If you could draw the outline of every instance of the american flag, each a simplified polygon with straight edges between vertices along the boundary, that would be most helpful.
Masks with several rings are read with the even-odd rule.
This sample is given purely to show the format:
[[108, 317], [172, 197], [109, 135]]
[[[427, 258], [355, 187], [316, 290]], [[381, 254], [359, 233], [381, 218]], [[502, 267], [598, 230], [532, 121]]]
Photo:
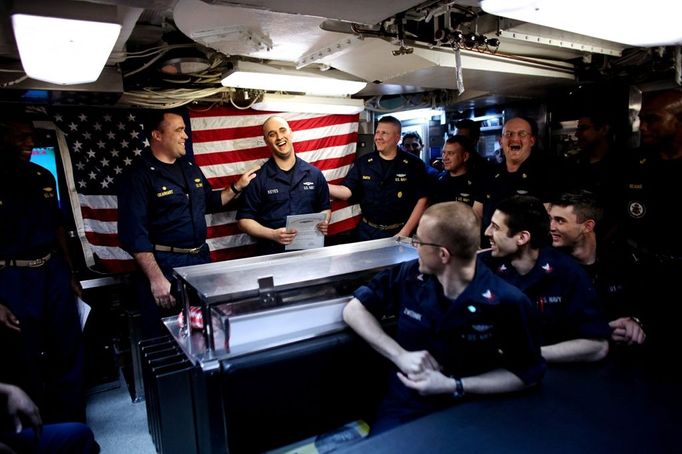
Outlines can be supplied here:
[[[142, 126], [143, 111], [128, 109], [87, 109], [66, 108], [53, 112], [54, 122], [65, 135], [67, 147], [60, 147], [77, 228], [87, 265], [92, 268], [107, 272], [129, 272], [134, 266], [132, 258], [120, 248], [117, 233], [117, 213], [116, 180], [148, 146]], [[263, 143], [261, 125], [272, 113], [224, 108], [213, 108], [208, 110], [188, 111], [190, 136], [195, 160], [215, 190], [231, 185], [248, 168], [267, 159], [271, 155]], [[297, 155], [321, 169], [329, 182], [338, 183], [344, 178], [355, 158], [359, 115], [341, 115], [282, 113], [294, 132], [294, 145]], [[208, 239], [212, 259], [216, 261], [248, 256], [255, 250], [251, 238], [239, 230], [236, 224], [234, 207], [227, 206], [229, 211], [207, 215]], [[332, 221], [329, 234], [336, 234], [352, 229], [359, 220], [359, 206], [335, 201], [332, 205]]]

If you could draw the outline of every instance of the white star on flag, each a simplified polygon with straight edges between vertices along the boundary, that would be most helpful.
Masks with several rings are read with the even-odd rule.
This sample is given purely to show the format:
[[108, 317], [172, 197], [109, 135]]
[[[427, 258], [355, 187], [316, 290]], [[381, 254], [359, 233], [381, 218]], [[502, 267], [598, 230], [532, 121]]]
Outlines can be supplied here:
[[[144, 111], [127, 109], [79, 109], [64, 107], [53, 113], [53, 118], [60, 129], [68, 133], [67, 142], [71, 155], [73, 184], [79, 194], [73, 208], [78, 214], [78, 229], [88, 265], [110, 272], [130, 271], [134, 263], [131, 257], [119, 247], [117, 232], [117, 178], [134, 164], [149, 146], [141, 124]], [[245, 171], [256, 163], [262, 162], [271, 155], [263, 143], [261, 125], [271, 113], [221, 108], [213, 108], [208, 110], [190, 111], [187, 120], [188, 154], [200, 168], [214, 189], [226, 188]], [[343, 179], [354, 161], [358, 127], [358, 115], [336, 115], [285, 113], [283, 115], [297, 134], [296, 152], [298, 156], [321, 169], [329, 182], [338, 183]], [[253, 241], [236, 226], [234, 206], [227, 206], [230, 211], [207, 215], [208, 241], [213, 261], [253, 255]], [[353, 228], [360, 217], [359, 206], [334, 201], [330, 235]]]

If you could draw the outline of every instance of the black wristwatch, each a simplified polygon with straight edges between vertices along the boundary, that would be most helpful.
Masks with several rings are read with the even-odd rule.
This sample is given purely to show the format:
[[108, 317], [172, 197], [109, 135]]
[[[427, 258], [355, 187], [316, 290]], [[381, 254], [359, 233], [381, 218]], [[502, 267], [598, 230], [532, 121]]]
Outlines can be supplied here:
[[463, 384], [461, 378], [453, 377], [452, 377], [455, 381], [455, 389], [452, 395], [454, 399], [458, 399], [462, 398], [465, 394]]

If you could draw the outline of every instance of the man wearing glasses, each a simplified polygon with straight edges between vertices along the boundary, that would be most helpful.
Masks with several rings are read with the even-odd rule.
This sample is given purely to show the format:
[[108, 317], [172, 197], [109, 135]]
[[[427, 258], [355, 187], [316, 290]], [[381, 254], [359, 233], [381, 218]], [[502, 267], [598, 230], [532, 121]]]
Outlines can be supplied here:
[[[534, 309], [528, 299], [518, 290], [497, 277], [476, 258], [479, 242], [479, 219], [468, 205], [458, 202], [447, 202], [428, 207], [420, 221], [411, 243], [418, 249], [419, 258], [380, 273], [366, 285], [358, 288], [343, 312], [345, 322], [382, 355], [389, 359], [396, 367], [396, 373], [390, 375], [387, 395], [379, 409], [377, 419], [372, 425], [372, 433], [378, 433], [450, 405], [465, 395], [502, 393], [520, 390], [540, 382], [545, 365], [540, 353]], [[389, 315], [397, 317], [397, 331], [395, 337], [389, 337], [378, 321]]]
[[482, 189], [474, 205], [474, 209], [482, 218], [482, 226], [488, 226], [498, 203], [505, 198], [515, 195], [532, 195], [540, 198], [543, 202], [547, 202], [560, 192], [563, 187], [554, 161], [541, 154], [537, 150], [533, 151], [537, 138], [537, 126], [533, 120], [516, 116], [505, 123], [500, 139], [505, 161], [493, 167], [488, 175], [482, 180]]

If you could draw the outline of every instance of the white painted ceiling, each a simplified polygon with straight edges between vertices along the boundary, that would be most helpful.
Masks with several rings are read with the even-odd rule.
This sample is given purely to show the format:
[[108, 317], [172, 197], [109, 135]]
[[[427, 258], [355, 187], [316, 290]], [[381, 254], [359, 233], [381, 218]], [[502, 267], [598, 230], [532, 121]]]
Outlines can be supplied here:
[[[244, 3], [223, 1], [179, 0], [173, 9], [173, 20], [181, 32], [190, 37], [239, 29], [241, 34], [233, 33], [224, 41], [217, 40], [207, 45], [229, 55], [246, 57], [295, 66], [306, 56], [325, 54], [314, 63], [327, 65], [371, 84], [358, 95], [409, 93], [427, 90], [456, 89], [455, 76], [455, 55], [451, 50], [429, 49], [425, 45], [419, 46], [413, 54], [393, 56], [392, 51], [398, 48], [397, 44], [381, 38], [326, 31], [319, 27], [328, 18], [363, 24], [376, 24], [420, 3], [413, 1], [390, 1], [334, 0], [302, 1], [253, 0], [248, 2], [248, 8]], [[563, 65], [558, 69], [540, 64], [531, 65], [510, 59], [464, 50], [462, 58], [464, 84], [468, 98], [493, 94], [516, 94], [531, 93], [539, 86], [567, 84], [573, 81], [570, 65]], [[581, 51], [508, 39], [500, 48], [502, 52], [530, 55], [549, 58], [551, 64], [580, 55]], [[244, 40], [244, 32], [250, 33], [267, 43], [272, 43], [271, 49]], [[338, 48], [342, 51], [327, 55], [331, 51]]]
[[[412, 54], [393, 56], [399, 45], [394, 39], [350, 32], [350, 23], [357, 24], [364, 30], [378, 30], [378, 25], [400, 13], [412, 9], [411, 21], [415, 18], [414, 7], [435, 9], [449, 3], [441, 0], [422, 2], [411, 0], [372, 1], [360, 0], [93, 0], [88, 3], [112, 3], [117, 5], [123, 32], [110, 60], [111, 64], [120, 63], [130, 39], [138, 39], [142, 36], [160, 36], [161, 32], [149, 33], [149, 29], [166, 30], [170, 22], [185, 35], [233, 58], [256, 60], [262, 63], [298, 67], [309, 72], [333, 68], [370, 83], [358, 96], [414, 93], [432, 90], [456, 90], [455, 55], [451, 49], [430, 46], [425, 42], [406, 40], [406, 46], [415, 49]], [[497, 55], [468, 50], [461, 51], [465, 93], [459, 98], [471, 99], [489, 96], [534, 96], [542, 88], [575, 83], [572, 68], [566, 61], [606, 49], [616, 56], [623, 50], [623, 46], [569, 34], [517, 23], [506, 23]], [[4, 20], [0, 25], [0, 57], [12, 55], [11, 28], [7, 28], [8, 8], [3, 0], [0, 10]], [[335, 29], [344, 30], [348, 33], [323, 30], [321, 24], [330, 19], [338, 21]], [[478, 6], [478, 0], [456, 0], [449, 5]], [[66, 0], [53, 0], [50, 4], [59, 9], [66, 4]], [[205, 37], [214, 33], [222, 34], [224, 39], [213, 37], [207, 43]], [[480, 31], [493, 37], [495, 29]], [[547, 45], [553, 40], [563, 45]]]

